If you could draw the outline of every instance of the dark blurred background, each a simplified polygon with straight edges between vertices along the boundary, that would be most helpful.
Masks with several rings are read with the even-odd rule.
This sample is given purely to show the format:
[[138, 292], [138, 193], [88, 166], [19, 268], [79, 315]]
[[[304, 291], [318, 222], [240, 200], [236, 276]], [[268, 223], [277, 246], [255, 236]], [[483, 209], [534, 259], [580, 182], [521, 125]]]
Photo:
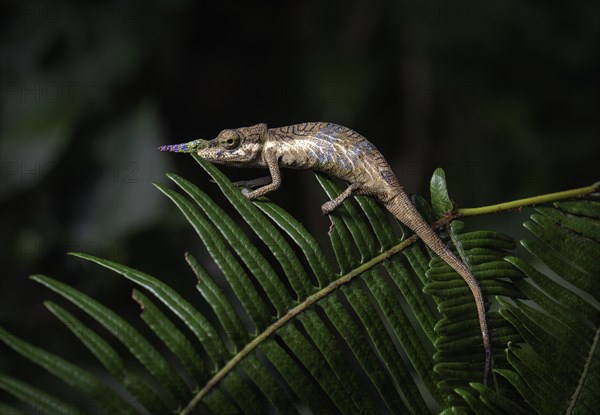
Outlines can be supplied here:
[[[4, 0], [0, 7], [0, 204], [0, 326], [63, 355], [71, 350], [65, 329], [43, 307], [42, 300], [56, 297], [26, 277], [41, 272], [73, 285], [136, 320], [138, 309], [130, 299], [131, 284], [106, 271], [65, 254], [70, 251], [83, 251], [124, 263], [159, 277], [178, 289], [192, 292], [195, 279], [182, 260], [187, 249], [206, 260], [196, 235], [178, 212], [151, 182], [170, 183], [163, 173], [175, 172], [193, 181], [222, 203], [217, 187], [188, 155], [158, 153], [157, 145], [214, 137], [220, 130], [265, 122], [274, 127], [306, 121], [329, 121], [351, 127], [373, 141], [384, 154], [409, 192], [428, 196], [428, 181], [435, 167], [445, 168], [452, 198], [461, 206], [475, 206], [587, 185], [597, 180], [600, 128], [600, 2], [593, 0], [557, 5], [531, 1], [293, 1], [264, 3], [217, 1], [125, 1], [68, 2]], [[271, 196], [325, 240], [328, 220], [320, 216], [320, 204], [326, 199], [310, 172], [287, 172], [282, 189]], [[0, 371], [13, 373], [22, 366], [4, 346], [0, 346]], [[237, 180], [258, 176], [261, 172], [224, 169], [229, 177]], [[489, 218], [490, 226], [503, 228], [506, 215]]]

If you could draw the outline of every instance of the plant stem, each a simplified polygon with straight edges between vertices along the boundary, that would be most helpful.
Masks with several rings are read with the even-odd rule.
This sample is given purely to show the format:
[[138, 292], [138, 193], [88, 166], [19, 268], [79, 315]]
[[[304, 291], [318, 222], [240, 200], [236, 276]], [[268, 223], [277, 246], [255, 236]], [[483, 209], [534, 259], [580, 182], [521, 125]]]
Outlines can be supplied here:
[[597, 182], [590, 186], [542, 195], [491, 205], [473, 208], [457, 208], [456, 217], [472, 216], [488, 214], [511, 210], [518, 209], [529, 206], [545, 203], [574, 198], [582, 197], [598, 191], [600, 190], [600, 182]]

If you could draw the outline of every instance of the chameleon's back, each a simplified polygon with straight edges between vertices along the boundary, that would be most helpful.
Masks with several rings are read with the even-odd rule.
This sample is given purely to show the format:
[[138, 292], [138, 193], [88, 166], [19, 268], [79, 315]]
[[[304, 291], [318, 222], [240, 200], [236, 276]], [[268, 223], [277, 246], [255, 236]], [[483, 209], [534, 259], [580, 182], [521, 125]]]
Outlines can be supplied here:
[[278, 128], [269, 129], [269, 135], [274, 139], [274, 144], [279, 150], [280, 163], [282, 167], [319, 170], [359, 185], [358, 194], [389, 196], [396, 193], [394, 188], [399, 186], [396, 178], [387, 162], [373, 144], [364, 137], [351, 129], [333, 123], [317, 122], [310, 122]]

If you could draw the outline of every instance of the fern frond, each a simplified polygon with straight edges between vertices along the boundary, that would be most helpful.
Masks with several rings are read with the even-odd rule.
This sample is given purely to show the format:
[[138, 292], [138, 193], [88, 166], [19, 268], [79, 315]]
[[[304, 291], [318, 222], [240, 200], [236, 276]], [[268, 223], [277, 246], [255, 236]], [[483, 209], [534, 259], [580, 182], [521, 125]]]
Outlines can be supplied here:
[[[348, 199], [331, 217], [329, 236], [335, 264], [298, 220], [265, 198], [250, 203], [216, 167], [195, 157], [235, 210], [234, 218], [194, 184], [174, 174], [167, 175], [179, 190], [156, 184], [183, 214], [198, 235], [217, 269], [215, 274], [191, 252], [184, 257], [197, 279], [197, 292], [184, 296], [156, 277], [115, 262], [81, 253], [75, 255], [112, 271], [136, 284], [132, 298], [140, 305], [151, 339], [114, 312], [76, 289], [51, 278], [39, 275], [31, 277], [68, 300], [103, 326], [112, 338], [105, 338], [59, 304], [46, 302], [48, 309], [67, 326], [108, 372], [98, 377], [60, 357], [34, 346], [1, 329], [0, 340], [90, 398], [107, 412], [132, 413], [266, 413], [428, 413], [547, 413], [559, 407], [568, 413], [587, 413], [600, 405], [596, 391], [599, 311], [597, 298], [599, 262], [600, 210], [596, 201], [563, 202], [538, 208], [526, 226], [542, 240], [521, 243], [563, 279], [560, 283], [513, 255], [516, 243], [508, 236], [494, 231], [469, 231], [457, 220], [442, 230], [442, 237], [469, 266], [481, 284], [489, 306], [488, 320], [495, 353], [494, 372], [499, 376], [497, 390], [481, 385], [484, 357], [475, 304], [467, 285], [448, 265], [430, 252], [401, 224], [402, 236], [397, 236], [387, 214], [369, 197], [356, 197], [356, 204]], [[41, 411], [62, 414], [72, 409], [60, 399], [40, 392], [26, 383], [1, 375], [0, 388]], [[441, 169], [432, 177], [432, 207], [420, 197], [413, 200], [427, 219], [456, 217]], [[342, 189], [326, 175], [315, 175], [328, 197], [335, 198]], [[111, 344], [116, 338], [146, 371], [134, 372], [126, 363], [129, 358]], [[238, 216], [250, 227], [247, 234], [237, 222]], [[100, 377], [111, 379], [108, 387]], [[5, 404], [6, 411], [19, 411]]]
[[551, 207], [539, 207], [525, 224], [526, 228], [544, 242], [522, 241], [522, 245], [556, 274], [544, 274], [520, 258], [510, 257], [506, 259], [530, 278], [515, 283], [537, 306], [520, 301], [512, 303], [502, 300], [501, 315], [518, 330], [525, 342], [511, 343], [505, 353], [513, 369], [500, 373], [517, 388], [525, 400], [540, 414], [561, 413], [596, 413], [600, 407], [600, 395], [597, 388], [600, 383], [598, 340], [600, 328], [597, 285], [600, 268], [600, 242], [599, 233], [600, 203], [594, 200], [584, 200], [573, 202], [560, 202]]

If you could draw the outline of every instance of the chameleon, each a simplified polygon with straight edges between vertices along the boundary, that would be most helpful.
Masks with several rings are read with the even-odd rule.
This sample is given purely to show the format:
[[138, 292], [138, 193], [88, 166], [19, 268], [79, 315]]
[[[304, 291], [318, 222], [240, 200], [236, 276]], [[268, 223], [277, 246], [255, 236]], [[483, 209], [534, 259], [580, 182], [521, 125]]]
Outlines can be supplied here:
[[484, 381], [486, 385], [493, 359], [492, 347], [488, 327], [484, 297], [478, 281], [470, 270], [445, 244], [412, 204], [389, 164], [375, 146], [363, 136], [349, 128], [332, 123], [322, 122], [309, 122], [271, 129], [264, 123], [242, 128], [222, 130], [213, 140], [199, 139], [185, 143], [161, 146], [160, 151], [191, 153], [195, 152], [202, 158], [215, 164], [246, 168], [268, 168], [270, 176], [235, 183], [249, 200], [253, 200], [278, 189], [282, 182], [281, 168], [304, 169], [320, 171], [347, 181], [349, 185], [340, 195], [322, 205], [321, 210], [324, 215], [330, 214], [348, 198], [354, 195], [363, 195], [375, 198], [397, 219], [411, 230], [436, 254], [458, 273], [467, 284], [475, 301], [485, 354]]

